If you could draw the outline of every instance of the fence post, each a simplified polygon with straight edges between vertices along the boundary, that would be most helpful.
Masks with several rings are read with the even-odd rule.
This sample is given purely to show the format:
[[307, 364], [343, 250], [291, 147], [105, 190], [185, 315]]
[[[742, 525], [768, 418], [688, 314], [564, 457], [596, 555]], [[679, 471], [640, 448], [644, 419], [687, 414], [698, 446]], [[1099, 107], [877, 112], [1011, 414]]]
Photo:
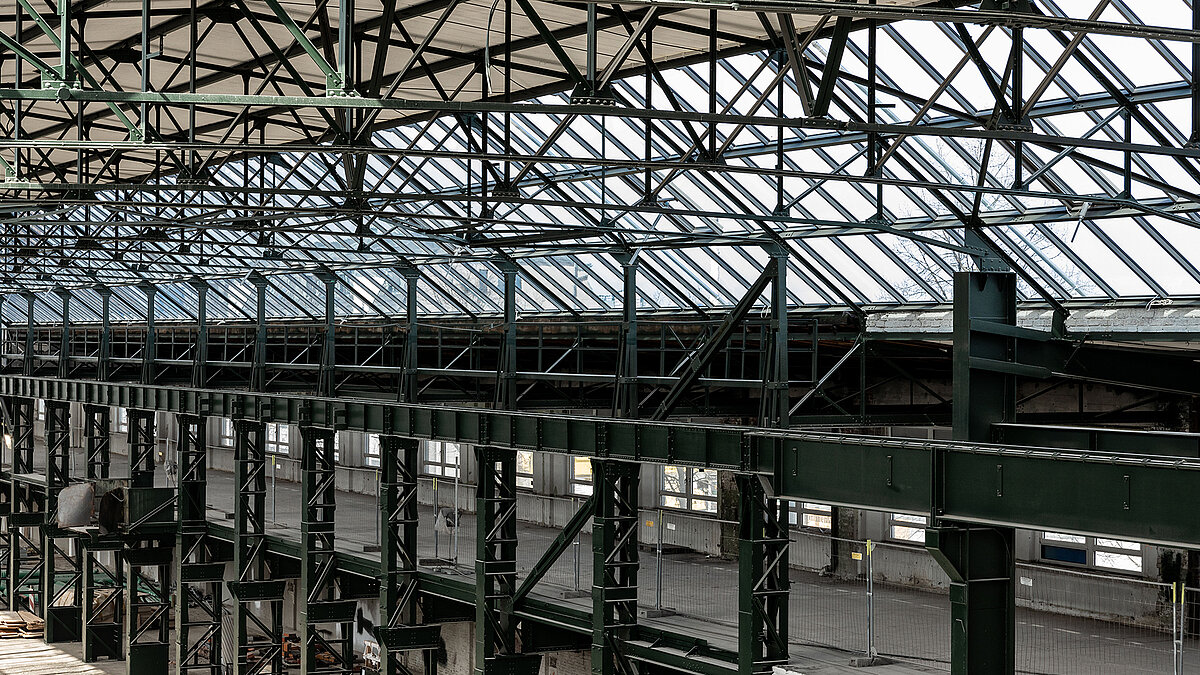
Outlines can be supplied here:
[[656, 549], [656, 593], [655, 608], [657, 612], [662, 612], [663, 580], [663, 542], [664, 536], [663, 531], [665, 527], [663, 520], [664, 511], [660, 508], [658, 515], [657, 542]]
[[867, 562], [866, 569], [867, 580], [866, 584], [867, 592], [867, 633], [868, 635], [867, 656], [873, 659], [876, 655], [874, 622], [873, 579], [873, 552], [874, 544], [869, 538], [866, 542], [866, 558]]
[[[578, 594], [581, 590], [580, 586], [581, 578], [581, 560], [580, 555], [582, 527], [579, 533], [578, 531], [573, 544], [574, 562], [574, 591]], [[572, 496], [572, 506], [574, 511], [578, 511], [579, 508], [578, 499]]]
[[1183, 675], [1183, 646], [1186, 621], [1186, 588], [1183, 582], [1172, 583], [1172, 623], [1173, 651], [1173, 663], [1175, 675]]

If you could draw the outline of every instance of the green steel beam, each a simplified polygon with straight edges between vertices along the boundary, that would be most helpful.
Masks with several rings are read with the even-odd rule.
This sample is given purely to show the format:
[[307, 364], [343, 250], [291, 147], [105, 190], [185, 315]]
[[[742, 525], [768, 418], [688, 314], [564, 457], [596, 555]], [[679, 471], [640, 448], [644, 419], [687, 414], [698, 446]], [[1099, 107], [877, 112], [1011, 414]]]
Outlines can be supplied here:
[[1035, 446], [1095, 451], [1192, 458], [1200, 458], [1200, 434], [1180, 432], [1151, 431], [1089, 427], [1039, 425], [1008, 423], [998, 423], [991, 426], [991, 441], [998, 444]]
[[573, 516], [564, 526], [542, 555], [530, 570], [513, 596], [513, 606], [520, 606], [524, 600], [560, 557], [573, 545], [575, 538], [592, 517], [595, 498], [594, 495], [583, 502]]

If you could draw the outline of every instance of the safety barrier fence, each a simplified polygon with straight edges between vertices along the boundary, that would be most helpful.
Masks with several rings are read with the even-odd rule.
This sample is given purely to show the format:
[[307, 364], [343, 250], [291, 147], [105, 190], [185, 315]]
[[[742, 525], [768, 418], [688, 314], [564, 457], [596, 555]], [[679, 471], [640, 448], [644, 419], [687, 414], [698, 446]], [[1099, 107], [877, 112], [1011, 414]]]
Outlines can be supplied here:
[[[949, 580], [933, 559], [918, 545], [843, 539], [808, 529], [791, 531], [789, 632], [794, 645], [831, 648], [849, 657], [876, 656], [915, 664], [926, 670], [949, 670], [950, 638]], [[1037, 675], [1113, 672], [1134, 673], [1200, 672], [1200, 588], [1021, 562], [1017, 568], [1016, 672]], [[725, 626], [737, 625], [738, 523], [705, 515], [665, 509], [641, 510], [639, 602], [649, 617], [677, 614]], [[451, 573], [470, 573], [476, 551], [471, 486], [457, 485], [453, 477], [437, 479], [420, 479], [426, 495], [417, 549], [424, 567]], [[518, 519], [522, 522], [517, 574], [523, 579], [587, 496], [555, 497], [522, 493], [518, 500]], [[591, 594], [593, 563], [591, 530], [586, 524], [543, 576], [536, 593], [581, 598]], [[339, 534], [348, 542], [378, 542], [377, 526], [363, 513], [339, 510]], [[273, 511], [276, 489], [281, 510], [298, 499], [295, 483], [269, 485], [268, 510]]]

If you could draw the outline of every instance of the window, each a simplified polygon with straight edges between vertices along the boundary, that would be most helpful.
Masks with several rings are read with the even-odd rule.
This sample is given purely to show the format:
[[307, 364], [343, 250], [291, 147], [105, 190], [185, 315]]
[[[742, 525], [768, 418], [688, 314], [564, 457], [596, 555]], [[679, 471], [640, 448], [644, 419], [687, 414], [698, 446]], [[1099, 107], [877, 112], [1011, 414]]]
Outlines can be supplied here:
[[266, 451], [271, 454], [282, 455], [288, 455], [290, 450], [290, 426], [270, 423], [266, 425], [267, 438], [266, 441]]
[[660, 493], [660, 506], [671, 508], [713, 513], [717, 512], [717, 478], [715, 470], [674, 466], [665, 466], [661, 468], [662, 486]]
[[1040, 539], [1040, 557], [1044, 560], [1116, 571], [1140, 573], [1143, 569], [1143, 548], [1139, 543], [1107, 538], [1100, 538], [1050, 532], [1042, 532]]
[[116, 433], [128, 433], [129, 429], [129, 418], [128, 409], [124, 408], [116, 408], [116, 414], [113, 418]]
[[364, 457], [366, 467], [381, 467], [381, 444], [379, 435], [375, 434], [371, 434], [367, 436], [366, 450]]
[[37, 401], [37, 413], [36, 417], [38, 421], [44, 421], [46, 418], [46, 405], [45, 400], [39, 399]]
[[804, 502], [789, 502], [789, 524], [794, 525], [799, 524], [800, 527], [828, 531], [832, 531], [832, 508], [828, 505]]
[[593, 495], [593, 481], [592, 464], [590, 458], [584, 457], [573, 457], [571, 468], [571, 493], [577, 495]]
[[423, 471], [425, 475], [449, 477], [459, 477], [459, 472], [460, 449], [459, 444], [453, 443], [434, 442], [430, 441], [425, 444]]
[[894, 540], [921, 544], [925, 543], [925, 528], [928, 524], [927, 517], [915, 515], [892, 513], [889, 520], [889, 537]]
[[218, 444], [223, 447], [233, 447], [235, 443], [235, 434], [233, 421], [228, 418], [221, 418], [218, 430]]
[[532, 451], [522, 451], [518, 450], [516, 453], [516, 482], [518, 488], [529, 489], [533, 489], [533, 481], [534, 463]]
[[340, 464], [340, 440], [341, 432], [334, 431], [332, 435], [333, 443], [333, 461], [335, 465]]

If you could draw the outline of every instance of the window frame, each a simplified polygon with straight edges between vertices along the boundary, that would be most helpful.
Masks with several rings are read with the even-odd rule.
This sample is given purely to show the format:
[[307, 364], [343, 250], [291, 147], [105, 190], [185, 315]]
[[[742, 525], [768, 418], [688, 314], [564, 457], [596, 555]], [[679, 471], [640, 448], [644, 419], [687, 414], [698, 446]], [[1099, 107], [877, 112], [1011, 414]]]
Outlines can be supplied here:
[[[421, 453], [421, 475], [437, 478], [460, 478], [461, 474], [462, 449], [459, 443], [433, 441], [424, 441]], [[447, 451], [452, 445], [456, 454], [456, 458], [452, 464], [447, 459]], [[430, 450], [436, 451], [436, 459], [430, 459]], [[434, 466], [437, 470], [430, 470]]]
[[264, 449], [267, 454], [286, 457], [290, 455], [290, 448], [291, 434], [290, 425], [274, 423], [266, 423]]
[[[536, 469], [533, 451], [516, 450], [516, 483], [518, 489], [527, 490], [533, 490], [534, 486], [534, 478]], [[529, 471], [522, 471], [523, 460], [527, 458]]]
[[[925, 538], [925, 532], [928, 527], [928, 515], [900, 513], [888, 513], [887, 532], [887, 540], [904, 544], [924, 546]], [[897, 530], [908, 530], [920, 534], [916, 536], [906, 536], [899, 534]]]
[[[788, 501], [788, 507], [789, 525], [802, 530], [827, 534], [831, 533], [833, 529], [833, 506], [811, 502], [797, 501]], [[824, 525], [819, 523], [823, 521], [828, 523]]]
[[[658, 504], [662, 508], [693, 513], [717, 514], [719, 488], [715, 469], [677, 465], [661, 465], [659, 472], [659, 493]], [[712, 493], [697, 491], [697, 473], [704, 473], [712, 471]], [[680, 489], [676, 491], [668, 488], [668, 472], [673, 469], [679, 474]], [[701, 504], [704, 508], [697, 508], [697, 504]]]
[[[1041, 562], [1054, 565], [1060, 565], [1078, 569], [1085, 569], [1110, 573], [1141, 576], [1145, 574], [1146, 564], [1146, 545], [1136, 542], [1117, 539], [1113, 537], [1098, 537], [1038, 530], [1037, 535], [1037, 559]], [[1121, 556], [1137, 557], [1137, 569], [1130, 569], [1098, 562], [1100, 556], [1106, 554]], [[1084, 563], [1045, 555], [1047, 546], [1083, 553]], [[1115, 545], [1103, 543], [1114, 541]]]
[[236, 441], [236, 431], [232, 418], [219, 418], [217, 433], [217, 442], [219, 447], [228, 448], [234, 448]]
[[382, 446], [379, 434], [367, 434], [364, 446], [363, 463], [366, 468], [377, 468], [381, 467], [382, 457]]
[[[590, 457], [570, 456], [571, 462], [568, 469], [571, 496], [590, 496], [594, 494], [594, 474]], [[587, 466], [586, 474], [578, 469], [582, 466]]]

